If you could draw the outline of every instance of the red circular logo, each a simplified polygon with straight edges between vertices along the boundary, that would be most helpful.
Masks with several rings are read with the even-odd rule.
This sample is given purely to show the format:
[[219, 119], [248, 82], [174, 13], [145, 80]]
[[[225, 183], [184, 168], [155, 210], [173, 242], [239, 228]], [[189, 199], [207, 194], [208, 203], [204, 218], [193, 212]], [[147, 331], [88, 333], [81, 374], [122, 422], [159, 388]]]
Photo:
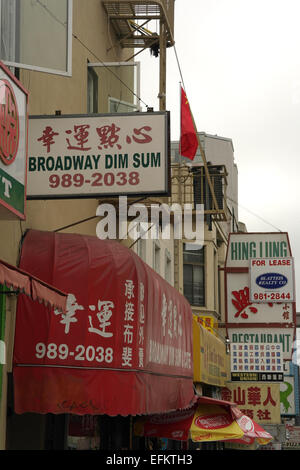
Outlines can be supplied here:
[[15, 159], [17, 153], [19, 142], [19, 118], [16, 98], [12, 87], [9, 81], [1, 78], [0, 83], [0, 157], [5, 165], [10, 165]]
[[220, 414], [213, 414], [211, 415], [199, 416], [195, 419], [194, 423], [197, 427], [207, 429], [217, 429], [226, 427], [232, 424], [233, 420], [230, 415]]

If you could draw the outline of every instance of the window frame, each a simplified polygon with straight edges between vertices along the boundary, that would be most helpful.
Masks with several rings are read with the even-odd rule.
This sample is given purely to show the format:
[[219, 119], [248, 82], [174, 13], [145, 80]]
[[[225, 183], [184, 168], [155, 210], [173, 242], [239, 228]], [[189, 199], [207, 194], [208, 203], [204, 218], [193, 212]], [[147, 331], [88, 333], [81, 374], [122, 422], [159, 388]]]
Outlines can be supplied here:
[[[185, 249], [185, 245], [189, 243], [183, 243], [183, 251], [182, 255], [183, 263], [183, 291], [184, 295], [190, 303], [192, 305], [196, 307], [206, 307], [206, 269], [205, 271], [206, 265], [206, 254], [205, 245], [201, 249], [203, 254], [201, 262], [197, 263], [190, 261], [186, 261], [184, 258], [185, 253], [195, 253], [201, 250], [186, 250]], [[202, 269], [203, 277], [203, 284], [201, 287], [203, 294], [203, 302], [195, 303], [195, 295], [194, 290], [195, 283], [192, 279], [192, 298], [187, 297], [185, 286], [185, 278], [184, 274], [185, 266], [198, 266]], [[194, 269], [192, 272], [194, 279]]]
[[[67, 25], [67, 57], [66, 70], [53, 69], [45, 67], [41, 67], [22, 63], [13, 61], [9, 61], [1, 59], [4, 64], [9, 67], [13, 67], [35, 71], [39, 72], [43, 72], [51, 74], [60, 75], [70, 77], [72, 76], [72, 41], [73, 33], [72, 29], [73, 21], [73, 0], [67, 0], [67, 14], [68, 18]], [[2, 2], [7, 0], [0, 0], [0, 27], [1, 25], [1, 10]]]

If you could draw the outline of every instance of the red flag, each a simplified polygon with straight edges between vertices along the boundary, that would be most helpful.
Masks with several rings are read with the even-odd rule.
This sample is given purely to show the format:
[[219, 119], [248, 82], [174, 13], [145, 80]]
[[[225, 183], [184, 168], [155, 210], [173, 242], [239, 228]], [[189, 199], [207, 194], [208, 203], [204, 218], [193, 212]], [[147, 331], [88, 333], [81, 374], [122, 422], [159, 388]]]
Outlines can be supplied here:
[[189, 104], [185, 92], [181, 86], [181, 126], [180, 149], [180, 155], [184, 156], [192, 160], [194, 159], [198, 146], [198, 141], [194, 126]]

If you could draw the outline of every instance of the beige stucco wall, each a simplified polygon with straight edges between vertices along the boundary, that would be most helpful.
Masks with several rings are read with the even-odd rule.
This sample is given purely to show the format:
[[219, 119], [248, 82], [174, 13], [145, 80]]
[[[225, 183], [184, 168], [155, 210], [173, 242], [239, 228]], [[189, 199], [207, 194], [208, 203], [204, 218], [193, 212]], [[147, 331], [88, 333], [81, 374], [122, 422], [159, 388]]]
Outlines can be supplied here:
[[[20, 70], [20, 81], [29, 93], [29, 115], [53, 115], [58, 109], [63, 114], [85, 114], [87, 110], [87, 63], [103, 61], [123, 61], [132, 54], [130, 50], [121, 50], [117, 43], [114, 33], [111, 29], [101, 2], [97, 0], [73, 0], [73, 33], [79, 39], [73, 38], [72, 77], [67, 77], [34, 71]], [[12, 264], [17, 265], [21, 238], [26, 229], [35, 229], [53, 231], [88, 218], [95, 216], [98, 203], [98, 199], [76, 199], [72, 200], [51, 200], [27, 201], [26, 221], [14, 220], [16, 221], [0, 220], [0, 258]], [[3, 383], [0, 407], [0, 450], [6, 447], [6, 438], [7, 372], [11, 371], [11, 361], [13, 346], [13, 337], [15, 314], [14, 299], [9, 302], [9, 311], [6, 316], [6, 332], [7, 362], [3, 372]], [[126, 101], [133, 101], [131, 94], [116, 80], [111, 80], [107, 69], [98, 72], [99, 78], [99, 112], [107, 112], [108, 95], [118, 98], [121, 94]], [[74, 225], [64, 231], [96, 236], [97, 218]], [[128, 78], [132, 77], [132, 72], [123, 71], [123, 79], [128, 74]]]

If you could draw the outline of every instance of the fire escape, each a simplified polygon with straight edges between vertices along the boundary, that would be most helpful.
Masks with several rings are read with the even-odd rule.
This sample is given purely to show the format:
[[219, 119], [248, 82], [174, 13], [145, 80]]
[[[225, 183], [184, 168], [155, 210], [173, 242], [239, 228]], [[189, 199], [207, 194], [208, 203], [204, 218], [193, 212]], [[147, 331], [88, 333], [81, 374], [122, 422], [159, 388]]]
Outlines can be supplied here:
[[[159, 56], [160, 65], [159, 76], [159, 107], [160, 111], [166, 110], [166, 48], [174, 46], [174, 8], [175, 0], [103, 0], [103, 5], [107, 13], [108, 19], [114, 30], [117, 39], [123, 48], [127, 48], [135, 50], [140, 49], [130, 59], [146, 49], [150, 49], [151, 53], [157, 57]], [[223, 203], [220, 204], [220, 200], [215, 194], [215, 176], [208, 167], [203, 149], [198, 138], [201, 155], [203, 162], [203, 170], [201, 178], [197, 175], [197, 184], [201, 182], [201, 187], [207, 187], [206, 194], [209, 194], [210, 205], [205, 205], [204, 212], [216, 220], [226, 220], [227, 216]], [[176, 176], [172, 176], [172, 191], [181, 186], [182, 178], [177, 173]], [[150, 29], [154, 21], [159, 24], [159, 32], [152, 33]], [[224, 176], [223, 180], [226, 186], [226, 179]], [[184, 197], [181, 202], [186, 202]], [[203, 194], [202, 188], [200, 193]], [[192, 186], [196, 184], [192, 182]], [[178, 189], [178, 193], [182, 192]]]
[[[150, 49], [152, 53], [160, 58], [160, 83], [159, 96], [160, 110], [165, 110], [166, 102], [166, 48], [174, 45], [173, 31], [174, 29], [174, 4], [175, 0], [159, 0], [155, 1], [151, 0], [103, 0], [103, 5], [119, 42], [123, 48], [137, 49], [141, 49], [140, 52], [146, 49]], [[159, 22], [159, 32], [154, 33], [145, 27], [152, 21]]]

